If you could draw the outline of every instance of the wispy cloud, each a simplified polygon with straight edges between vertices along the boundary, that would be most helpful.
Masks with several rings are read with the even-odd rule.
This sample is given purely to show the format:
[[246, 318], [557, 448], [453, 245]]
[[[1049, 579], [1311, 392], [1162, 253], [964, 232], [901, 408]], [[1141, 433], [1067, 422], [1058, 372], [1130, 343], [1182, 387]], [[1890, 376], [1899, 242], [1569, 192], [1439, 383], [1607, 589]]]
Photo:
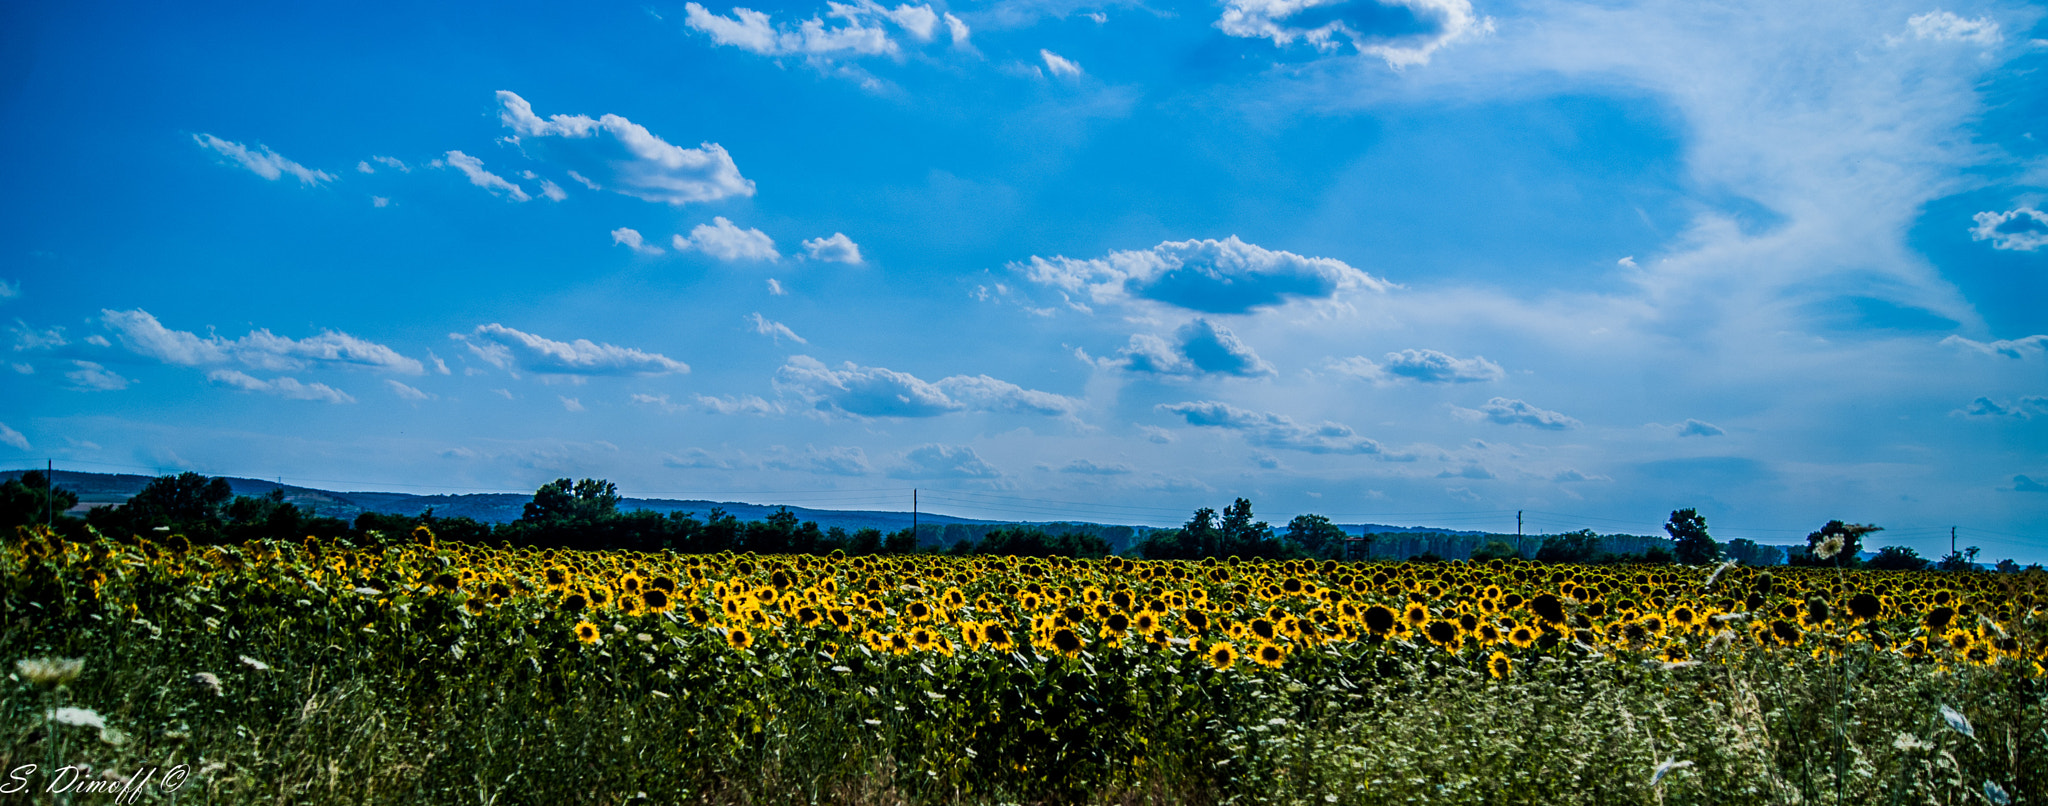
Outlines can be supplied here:
[[323, 171], [308, 168], [260, 145], [253, 150], [240, 143], [225, 140], [210, 134], [194, 134], [193, 139], [199, 145], [231, 159], [240, 166], [265, 179], [274, 181], [286, 175], [294, 176], [305, 185], [317, 185], [321, 183], [334, 181], [336, 177]]
[[291, 377], [281, 377], [270, 380], [263, 380], [239, 371], [230, 369], [216, 369], [208, 372], [206, 376], [209, 381], [248, 392], [268, 394], [292, 400], [322, 401], [332, 403], [354, 403], [355, 399], [344, 392], [322, 383], [304, 383]]
[[524, 332], [496, 323], [479, 326], [469, 334], [450, 334], [451, 339], [462, 342], [479, 358], [499, 368], [545, 375], [596, 376], [658, 375], [689, 372], [689, 366], [660, 354], [581, 339], [563, 342]]
[[1386, 354], [1381, 362], [1376, 363], [1362, 356], [1330, 360], [1329, 367], [1335, 371], [1380, 383], [1407, 381], [1429, 384], [1473, 383], [1499, 380], [1506, 375], [1501, 366], [1480, 356], [1460, 358], [1439, 351], [1426, 349], [1408, 349]]
[[31, 443], [22, 433], [8, 426], [4, 423], [0, 423], [0, 443], [23, 451], [28, 451], [32, 449]]
[[615, 245], [623, 245], [635, 252], [648, 255], [657, 255], [664, 254], [664, 250], [660, 247], [652, 244], [645, 243], [642, 234], [633, 229], [622, 227], [614, 230], [610, 233]]
[[279, 371], [302, 369], [310, 366], [353, 367], [411, 375], [421, 375], [426, 371], [421, 361], [407, 357], [387, 346], [333, 330], [302, 339], [292, 339], [261, 328], [235, 340], [166, 328], [158, 319], [143, 309], [120, 311], [102, 309], [99, 321], [123, 347], [135, 354], [178, 366], [195, 366], [235, 362], [259, 369]]
[[1209, 400], [1158, 405], [1158, 410], [1180, 416], [1191, 426], [1223, 429], [1241, 433], [1246, 441], [1257, 446], [1319, 454], [1384, 455], [1386, 450], [1376, 441], [1359, 435], [1348, 426], [1328, 421], [1312, 426], [1298, 423], [1286, 415], [1243, 409], [1220, 401]]
[[749, 315], [747, 319], [756, 333], [770, 337], [780, 343], [784, 338], [799, 344], [808, 344], [806, 340], [796, 334], [787, 325], [767, 319], [757, 312]]
[[981, 459], [972, 447], [959, 445], [928, 444], [906, 451], [898, 464], [890, 469], [889, 476], [912, 479], [933, 478], [968, 479], [991, 479], [1003, 476], [999, 470]]
[[526, 202], [532, 198], [523, 188], [483, 168], [483, 160], [452, 149], [445, 154], [442, 164], [455, 168], [465, 175], [472, 184], [490, 191], [495, 195], [503, 195], [515, 201]]
[[502, 123], [523, 139], [522, 144], [532, 154], [565, 164], [569, 174], [595, 189], [601, 185], [617, 193], [649, 201], [678, 205], [754, 195], [754, 182], [744, 178], [724, 147], [707, 141], [696, 148], [683, 148], [669, 143], [621, 115], [607, 114], [595, 119], [582, 115], [556, 114], [544, 119], [537, 115], [527, 101], [511, 91], [497, 91]]
[[878, 367], [865, 367], [848, 362], [836, 370], [809, 356], [794, 356], [776, 373], [776, 388], [805, 401], [817, 410], [866, 418], [922, 418], [967, 411], [1058, 416], [1070, 416], [1079, 409], [1079, 401], [1055, 394], [1028, 389], [985, 375], [957, 375], [929, 383], [912, 375]]
[[1582, 426], [1579, 421], [1562, 413], [1539, 408], [1518, 399], [1495, 397], [1476, 410], [1456, 408], [1456, 413], [1469, 419], [1483, 420], [1503, 425], [1523, 425], [1546, 430], [1569, 430]]

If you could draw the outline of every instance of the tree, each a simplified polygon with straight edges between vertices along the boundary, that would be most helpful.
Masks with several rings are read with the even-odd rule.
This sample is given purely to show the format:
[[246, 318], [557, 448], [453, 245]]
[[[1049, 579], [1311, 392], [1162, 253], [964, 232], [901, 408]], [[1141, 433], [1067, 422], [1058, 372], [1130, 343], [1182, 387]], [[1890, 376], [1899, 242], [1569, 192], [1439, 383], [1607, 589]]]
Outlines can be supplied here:
[[[1805, 556], [1790, 558], [1795, 565], [1850, 567], [1858, 565], [1864, 536], [1884, 529], [1876, 525], [1847, 524], [1838, 520], [1831, 520], [1820, 530], [1809, 534], [1807, 538], [1808, 551]], [[1835, 552], [1826, 557], [1818, 556], [1830, 547], [1835, 547]]]
[[191, 542], [216, 543], [222, 539], [223, 511], [234, 495], [226, 478], [209, 478], [196, 472], [154, 478], [138, 493], [121, 506], [99, 508], [88, 514], [87, 522], [103, 533], [116, 536], [139, 535], [164, 527], [169, 533], [185, 535]]
[[1470, 559], [1475, 562], [1482, 562], [1497, 559], [1503, 559], [1516, 558], [1518, 554], [1514, 547], [1503, 540], [1496, 539], [1488, 541], [1471, 553]]
[[572, 484], [568, 478], [562, 478], [544, 485], [537, 490], [532, 500], [525, 505], [521, 520], [531, 522], [562, 520], [591, 522], [614, 514], [620, 498], [613, 483], [603, 480], [586, 478]]
[[1292, 519], [1288, 525], [1285, 540], [1290, 547], [1303, 556], [1322, 559], [1336, 557], [1342, 551], [1346, 534], [1324, 516], [1313, 514], [1302, 514]]
[[1545, 537], [1535, 558], [1538, 562], [1553, 563], [1592, 563], [1600, 553], [1597, 536], [1589, 529], [1560, 535]]
[[1868, 561], [1867, 567], [1882, 570], [1925, 570], [1930, 562], [1921, 556], [1912, 548], [1899, 546], [1887, 546], [1880, 549], [1877, 556]]
[[1976, 570], [1975, 559], [1981, 550], [1977, 547], [1971, 546], [1944, 556], [1937, 566], [1940, 571], [1969, 571]]
[[1279, 557], [1282, 547], [1274, 537], [1272, 526], [1262, 521], [1254, 521], [1251, 501], [1240, 496], [1223, 512], [1219, 556], [1230, 556], [1270, 558]]
[[1737, 538], [1725, 544], [1725, 555], [1746, 565], [1757, 566], [1765, 566], [1778, 565], [1784, 561], [1784, 552], [1778, 548], [1759, 544], [1747, 538]]
[[1709, 536], [1706, 520], [1691, 507], [1672, 512], [1664, 528], [1675, 542], [1674, 554], [1677, 562], [1692, 565], [1699, 565], [1717, 562], [1722, 554], [1720, 546]]
[[60, 514], [77, 504], [78, 496], [74, 492], [52, 485], [50, 478], [41, 471], [29, 470], [17, 479], [0, 484], [0, 528], [43, 523], [54, 513]]

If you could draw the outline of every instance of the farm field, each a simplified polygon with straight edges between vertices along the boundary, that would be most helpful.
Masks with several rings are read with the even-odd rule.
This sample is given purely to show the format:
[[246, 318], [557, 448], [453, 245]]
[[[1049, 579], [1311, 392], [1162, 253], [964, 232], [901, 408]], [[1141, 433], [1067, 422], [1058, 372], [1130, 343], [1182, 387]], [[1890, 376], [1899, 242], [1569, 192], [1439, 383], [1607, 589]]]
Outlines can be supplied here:
[[[1413, 563], [1082, 560], [1022, 557], [690, 555], [493, 548], [440, 542], [425, 528], [377, 547], [305, 539], [204, 547], [168, 540], [74, 542], [28, 528], [11, 535], [0, 558], [8, 679], [0, 690], [0, 791], [11, 769], [85, 764], [76, 780], [123, 780], [141, 768], [186, 765], [191, 777], [178, 792], [143, 791], [138, 802], [245, 803], [2042, 803], [2047, 796], [2048, 576], [1789, 568], [1547, 565], [1521, 561]], [[115, 796], [81, 791], [35, 796], [90, 804]]]

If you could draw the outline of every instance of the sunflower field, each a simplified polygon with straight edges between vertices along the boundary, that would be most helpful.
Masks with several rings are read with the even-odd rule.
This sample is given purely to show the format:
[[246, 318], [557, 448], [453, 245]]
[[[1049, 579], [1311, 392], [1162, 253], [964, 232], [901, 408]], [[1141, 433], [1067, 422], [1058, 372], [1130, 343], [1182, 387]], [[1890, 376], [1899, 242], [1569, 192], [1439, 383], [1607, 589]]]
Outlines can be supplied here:
[[2041, 574], [1840, 571], [1828, 568], [1545, 565], [1520, 561], [1397, 563], [1089, 560], [930, 556], [689, 555], [492, 548], [439, 542], [425, 529], [375, 549], [310, 539], [195, 547], [181, 538], [80, 541], [19, 529], [0, 552], [0, 614], [11, 677], [0, 690], [0, 779], [26, 763], [114, 780], [145, 766], [188, 765], [191, 783], [132, 802], [251, 803], [2048, 803], [2048, 578]]

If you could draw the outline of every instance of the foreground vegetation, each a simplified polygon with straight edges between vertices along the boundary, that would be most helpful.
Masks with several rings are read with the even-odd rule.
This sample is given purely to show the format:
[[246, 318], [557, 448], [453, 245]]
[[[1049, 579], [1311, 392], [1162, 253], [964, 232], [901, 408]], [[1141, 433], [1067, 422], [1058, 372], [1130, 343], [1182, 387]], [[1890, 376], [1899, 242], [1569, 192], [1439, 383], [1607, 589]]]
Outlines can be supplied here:
[[0, 777], [22, 765], [86, 765], [93, 779], [184, 763], [193, 772], [179, 802], [260, 803], [1072, 803], [2040, 803], [2048, 783], [2044, 575], [1786, 568], [1538, 565], [1517, 560], [1429, 564], [911, 556], [703, 555], [488, 548], [440, 541], [426, 528], [376, 548], [318, 539], [196, 547], [183, 540], [74, 540], [23, 528], [0, 551], [0, 658], [26, 661], [0, 689]]

